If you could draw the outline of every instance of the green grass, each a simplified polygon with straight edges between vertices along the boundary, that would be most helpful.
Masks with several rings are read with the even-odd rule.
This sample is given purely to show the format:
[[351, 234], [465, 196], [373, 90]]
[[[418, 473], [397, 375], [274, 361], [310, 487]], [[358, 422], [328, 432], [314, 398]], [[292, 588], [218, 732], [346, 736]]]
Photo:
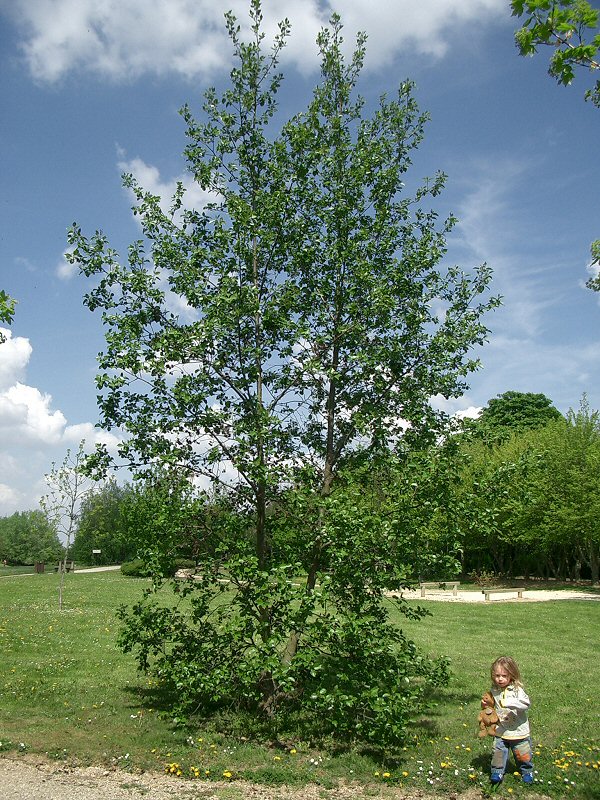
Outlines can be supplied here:
[[4, 566], [0, 563], [0, 577], [7, 576], [14, 576], [24, 574], [32, 574], [36, 571], [33, 565], [21, 566]]
[[[137, 674], [132, 657], [122, 654], [115, 645], [117, 626], [114, 613], [117, 606], [137, 600], [144, 582], [109, 573], [65, 575], [65, 610], [58, 612], [59, 575], [51, 573], [0, 580], [0, 750], [41, 752], [69, 762], [117, 764], [128, 769], [156, 769], [198, 778], [244, 778], [273, 785], [318, 782], [326, 789], [341, 780], [360, 782], [367, 793], [377, 791], [379, 784], [399, 785], [405, 791], [449, 793], [480, 785], [486, 793], [491, 741], [475, 737], [480, 694], [489, 686], [489, 665], [498, 654], [507, 653], [518, 659], [532, 703], [531, 722], [537, 749], [536, 764], [541, 792], [559, 798], [567, 796], [591, 800], [600, 797], [600, 759], [596, 689], [600, 682], [597, 644], [600, 639], [600, 603], [592, 601], [473, 604], [422, 602], [434, 615], [421, 623], [399, 620], [403, 628], [427, 653], [452, 657], [452, 682], [434, 698], [435, 704], [427, 718], [415, 721], [411, 745], [392, 753], [336, 749], [322, 752], [304, 741], [285, 751], [222, 735], [212, 726], [199, 729], [175, 727], [169, 715], [148, 706], [148, 680]], [[532, 793], [510, 774], [497, 795], [519, 797]]]

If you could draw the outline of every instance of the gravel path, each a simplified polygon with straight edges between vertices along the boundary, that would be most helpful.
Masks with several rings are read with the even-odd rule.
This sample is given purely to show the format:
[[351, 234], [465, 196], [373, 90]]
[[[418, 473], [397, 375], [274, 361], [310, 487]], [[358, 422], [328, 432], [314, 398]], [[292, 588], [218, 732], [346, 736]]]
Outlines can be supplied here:
[[[367, 800], [461, 800], [482, 800], [486, 795], [474, 787], [460, 794], [426, 795], [420, 792], [408, 794], [398, 787], [367, 787], [347, 785], [325, 790], [322, 786], [310, 785], [295, 789], [286, 786], [266, 787], [237, 781], [233, 783], [185, 781], [161, 774], [137, 774], [95, 767], [81, 768], [70, 768], [30, 756], [16, 758], [0, 757], [0, 800], [131, 800], [136, 797], [151, 800]], [[528, 792], [529, 800], [550, 800], [546, 796]]]

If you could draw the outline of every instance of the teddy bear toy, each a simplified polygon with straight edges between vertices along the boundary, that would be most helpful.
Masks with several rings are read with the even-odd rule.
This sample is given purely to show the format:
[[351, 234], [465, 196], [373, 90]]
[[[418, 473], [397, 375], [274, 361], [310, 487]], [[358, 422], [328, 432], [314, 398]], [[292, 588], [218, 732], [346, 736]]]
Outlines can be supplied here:
[[496, 730], [496, 726], [499, 721], [499, 717], [495, 710], [495, 702], [491, 692], [485, 692], [481, 700], [482, 709], [478, 716], [479, 731], [478, 736], [484, 738], [486, 735], [495, 736]]

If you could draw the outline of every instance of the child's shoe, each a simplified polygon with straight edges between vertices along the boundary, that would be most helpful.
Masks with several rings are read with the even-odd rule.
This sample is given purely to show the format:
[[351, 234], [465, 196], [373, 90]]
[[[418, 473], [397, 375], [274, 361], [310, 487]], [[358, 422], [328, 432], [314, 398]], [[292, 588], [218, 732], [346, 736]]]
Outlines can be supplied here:
[[503, 774], [501, 773], [496, 772], [492, 772], [490, 777], [490, 781], [492, 785], [497, 785], [501, 783], [503, 779]]
[[525, 772], [527, 773], [523, 773], [522, 778], [523, 783], [530, 784], [534, 783], [534, 777], [533, 773], [529, 772]]

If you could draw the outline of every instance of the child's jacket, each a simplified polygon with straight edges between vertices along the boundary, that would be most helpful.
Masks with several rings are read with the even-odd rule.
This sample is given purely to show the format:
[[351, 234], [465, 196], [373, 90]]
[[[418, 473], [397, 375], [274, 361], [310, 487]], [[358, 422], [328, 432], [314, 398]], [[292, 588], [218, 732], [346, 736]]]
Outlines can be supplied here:
[[[530, 728], [527, 714], [527, 710], [530, 706], [530, 699], [522, 687], [511, 684], [504, 689], [498, 689], [493, 686], [491, 692], [495, 701], [495, 707], [501, 720], [496, 726], [496, 736], [504, 739], [515, 740], [526, 738], [530, 735]], [[502, 721], [503, 711], [510, 711], [507, 720]]]

